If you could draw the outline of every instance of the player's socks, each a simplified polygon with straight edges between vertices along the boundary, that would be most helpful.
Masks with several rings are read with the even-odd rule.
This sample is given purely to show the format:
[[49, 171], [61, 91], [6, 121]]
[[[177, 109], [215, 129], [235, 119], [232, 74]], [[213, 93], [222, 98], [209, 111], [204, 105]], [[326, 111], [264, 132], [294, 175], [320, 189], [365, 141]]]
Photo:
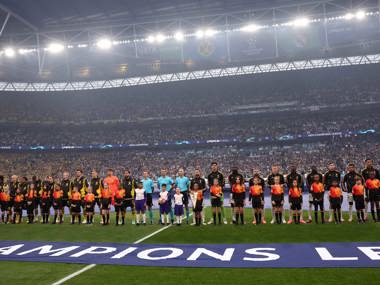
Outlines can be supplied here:
[[165, 224], [164, 215], [161, 215], [161, 224], [164, 225]]
[[258, 223], [258, 213], [254, 213], [254, 217], [256, 222], [257, 225]]
[[262, 213], [259, 212], [258, 215], [258, 219], [256, 220], [257, 224], [261, 224], [262, 222]]
[[61, 213], [59, 216], [59, 222], [60, 224], [63, 223], [63, 216]]
[[1, 216], [1, 220], [4, 224], [5, 220], [3, 219], [5, 219], [5, 215], [3, 213]]
[[213, 222], [215, 226], [216, 224], [216, 214], [214, 211], [213, 216]]
[[325, 222], [325, 218], [324, 211], [321, 211], [321, 219], [323, 225]]
[[55, 214], [54, 217], [52, 224], [56, 224], [57, 216], [57, 214]]
[[371, 213], [373, 221], [376, 221], [375, 211], [372, 209], [371, 208]]
[[81, 215], [79, 213], [78, 218], [78, 224], [81, 224]]
[[244, 215], [242, 212], [240, 215], [240, 219], [243, 226], [244, 224]]
[[314, 213], [315, 219], [315, 223], [318, 224], [318, 213], [316, 210]]
[[110, 214], [107, 214], [106, 219], [106, 223], [109, 224], [110, 220]]
[[153, 212], [150, 208], [149, 213], [149, 218], [151, 223], [153, 223]]
[[146, 224], [146, 215], [144, 212], [142, 215], [143, 224]]
[[120, 219], [119, 215], [116, 215], [116, 220], [114, 221], [116, 221], [115, 225], [118, 226], [119, 224], [119, 217]]
[[377, 212], [377, 221], [380, 221], [380, 209], [378, 209]]
[[186, 210], [186, 215], [187, 223], [189, 221], [190, 213], [190, 211], [188, 207]]
[[220, 225], [222, 222], [222, 216], [220, 212], [218, 214], [218, 221]]
[[279, 212], [279, 224], [281, 224], [283, 219], [282, 218], [282, 212]]
[[338, 220], [337, 213], [338, 212], [334, 211], [334, 219], [337, 224], [338, 222]]
[[235, 223], [238, 224], [239, 222], [239, 215], [237, 212], [235, 215]]
[[363, 210], [360, 212], [362, 221], [365, 222], [365, 214]]
[[[75, 220], [74, 216], [72, 214], [71, 220], [71, 224], [74, 224]], [[44, 217], [43, 218], [44, 220]]]
[[341, 223], [342, 221], [341, 212], [342, 211], [338, 210], [338, 223]]
[[293, 220], [294, 220], [297, 225], [298, 223], [297, 216], [295, 213], [293, 216]]
[[359, 223], [362, 222], [361, 219], [361, 214], [358, 210], [356, 213], [357, 214], [357, 218]]
[[173, 216], [173, 219], [171, 219], [171, 218], [168, 214], [166, 218], [167, 222], [166, 220], [167, 224], [169, 224], [171, 223], [169, 222], [175, 218]]

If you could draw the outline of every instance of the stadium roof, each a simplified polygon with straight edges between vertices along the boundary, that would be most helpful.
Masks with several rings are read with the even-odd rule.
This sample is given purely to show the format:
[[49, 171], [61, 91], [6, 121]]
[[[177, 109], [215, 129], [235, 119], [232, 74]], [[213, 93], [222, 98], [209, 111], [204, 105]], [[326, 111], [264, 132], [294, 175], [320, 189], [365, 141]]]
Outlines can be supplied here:
[[[57, 0], [2, 0], [0, 3], [0, 21], [4, 18], [9, 11], [11, 15], [7, 26], [3, 34], [20, 33], [32, 30], [47, 31], [67, 28], [75, 26], [89, 27], [95, 24], [103, 24], [132, 23], [152, 21], [158, 21], [164, 19], [172, 19], [186, 17], [198, 17], [203, 15], [207, 15], [229, 13], [235, 11], [253, 10], [286, 6], [289, 5], [303, 5], [307, 2], [312, 3], [320, 3], [321, 1], [281, 0], [166, 0], [114, 0], [110, 1], [98, 0], [67, 0], [63, 1]], [[322, 2], [334, 3], [345, 6], [349, 5], [353, 7], [367, 4], [370, 2], [376, 3], [376, 0], [333, 0], [322, 0]]]

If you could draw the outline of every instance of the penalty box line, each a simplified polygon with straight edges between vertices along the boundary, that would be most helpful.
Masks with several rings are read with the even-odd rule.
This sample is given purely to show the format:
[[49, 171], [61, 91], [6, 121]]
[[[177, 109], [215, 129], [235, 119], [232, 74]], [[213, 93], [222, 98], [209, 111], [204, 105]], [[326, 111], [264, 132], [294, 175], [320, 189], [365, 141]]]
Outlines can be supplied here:
[[[54, 285], [58, 285], [62, 284], [71, 279], [93, 268], [97, 265], [95, 264], [89, 264], [81, 269], [51, 284]], [[138, 244], [150, 238], [151, 237], [156, 235], [172, 226], [171, 224], [161, 228], [142, 238], [132, 243], [134, 244]]]

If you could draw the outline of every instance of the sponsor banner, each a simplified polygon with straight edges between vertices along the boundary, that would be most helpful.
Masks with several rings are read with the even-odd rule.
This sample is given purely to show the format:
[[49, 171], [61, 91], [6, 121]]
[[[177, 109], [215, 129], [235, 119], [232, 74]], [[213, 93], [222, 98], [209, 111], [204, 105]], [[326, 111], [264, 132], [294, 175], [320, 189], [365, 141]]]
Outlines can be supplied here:
[[0, 260], [15, 261], [46, 262], [76, 263], [89, 264], [108, 264], [146, 266], [179, 267], [219, 267], [242, 268], [307, 268], [316, 267], [320, 268], [329, 267], [380, 267], [380, 242], [358, 243], [285, 243], [263, 244], [158, 244], [137, 244], [96, 243], [40, 242], [18, 241], [0, 241]]

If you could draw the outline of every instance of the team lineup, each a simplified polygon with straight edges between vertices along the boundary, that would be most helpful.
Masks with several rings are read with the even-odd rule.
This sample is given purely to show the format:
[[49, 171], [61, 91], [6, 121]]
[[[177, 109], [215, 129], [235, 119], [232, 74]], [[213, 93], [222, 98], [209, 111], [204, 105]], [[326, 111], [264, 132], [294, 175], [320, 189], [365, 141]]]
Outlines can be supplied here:
[[[183, 168], [179, 168], [177, 175], [173, 180], [168, 174], [166, 168], [162, 168], [161, 175], [156, 182], [158, 191], [157, 198], [160, 216], [158, 222], [164, 225], [174, 224], [181, 225], [184, 219], [188, 225], [192, 214], [192, 225], [223, 224], [228, 223], [224, 205], [226, 181], [228, 181], [230, 191], [229, 196], [231, 224], [245, 224], [244, 207], [250, 204], [253, 210], [252, 225], [267, 224], [263, 212], [265, 204], [264, 193], [268, 188], [271, 196], [272, 217], [271, 224], [293, 223], [297, 224], [312, 223], [325, 223], [325, 212], [328, 212], [328, 222], [343, 223], [341, 206], [346, 192], [348, 206], [349, 222], [353, 222], [353, 206], [355, 205], [358, 223], [365, 223], [368, 219], [367, 215], [369, 207], [372, 221], [380, 222], [380, 176], [371, 159], [366, 159], [361, 173], [357, 172], [354, 164], [348, 163], [344, 178], [331, 161], [327, 166], [327, 173], [321, 174], [314, 166], [306, 176], [298, 174], [296, 165], [290, 166], [290, 172], [286, 175], [281, 175], [279, 164], [272, 165], [270, 175], [265, 179], [260, 175], [260, 170], [252, 169], [252, 178], [246, 181], [235, 166], [227, 178], [219, 171], [217, 162], [211, 162], [211, 171], [206, 180], [202, 175], [200, 170], [196, 169], [192, 178], [187, 177]], [[2, 176], [0, 185], [1, 219], [2, 223], [22, 223], [23, 211], [26, 211], [28, 225], [36, 222], [58, 224], [63, 223], [65, 208], [69, 210], [72, 224], [78, 223], [93, 224], [96, 206], [98, 207], [103, 225], [110, 225], [110, 213], [112, 205], [115, 213], [115, 225], [125, 225], [126, 213], [129, 208], [132, 214], [132, 224], [143, 225], [154, 223], [153, 208], [155, 185], [148, 170], [144, 170], [141, 179], [135, 179], [127, 169], [120, 181], [111, 168], [107, 171], [107, 175], [103, 180], [94, 169], [89, 182], [79, 168], [75, 178], [71, 181], [69, 172], [63, 172], [63, 178], [56, 182], [51, 175], [43, 181], [34, 175], [30, 182], [26, 177], [11, 176], [10, 181], [5, 181]], [[207, 223], [204, 208], [206, 194], [209, 194], [213, 217]], [[304, 219], [303, 208], [303, 192], [308, 194], [308, 208], [307, 219]], [[286, 222], [284, 204], [286, 192], [289, 200], [289, 214]], [[325, 192], [329, 202], [328, 210], [324, 204]], [[53, 220], [49, 220], [52, 207], [54, 211]]]

